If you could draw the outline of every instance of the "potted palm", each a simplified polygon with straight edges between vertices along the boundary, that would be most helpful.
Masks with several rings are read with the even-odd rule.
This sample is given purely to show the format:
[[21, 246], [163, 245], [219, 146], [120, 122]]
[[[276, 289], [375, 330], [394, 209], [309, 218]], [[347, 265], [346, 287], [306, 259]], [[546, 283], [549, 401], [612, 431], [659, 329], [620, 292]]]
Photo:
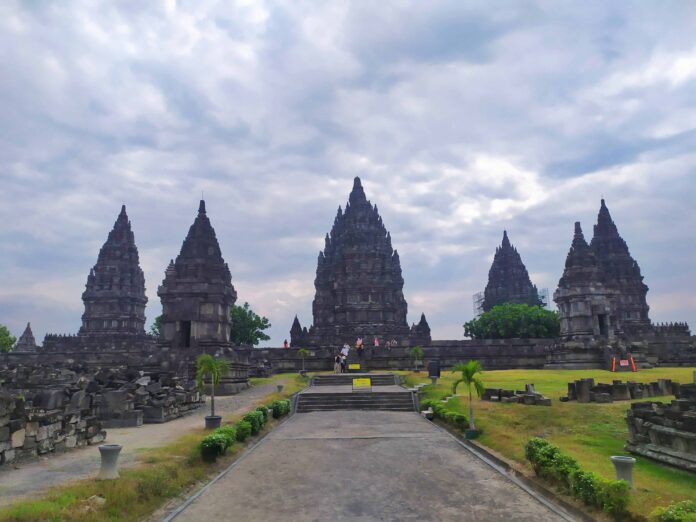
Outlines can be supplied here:
[[299, 348], [297, 352], [297, 354], [302, 360], [302, 369], [299, 373], [304, 376], [306, 372], [305, 367], [305, 359], [310, 353], [308, 349], [304, 348]]
[[424, 357], [424, 352], [421, 346], [415, 346], [407, 350], [408, 354], [413, 358], [414, 362], [414, 372], [420, 372], [420, 364]]
[[229, 369], [229, 363], [224, 359], [217, 359], [208, 354], [201, 354], [196, 360], [196, 382], [198, 387], [201, 392], [205, 392], [205, 383], [206, 379], [210, 379], [211, 399], [211, 415], [205, 417], [205, 425], [206, 429], [215, 429], [219, 427], [221, 423], [221, 416], [215, 415], [215, 386], [219, 384], [222, 377], [228, 373]]
[[458, 363], [452, 368], [452, 373], [461, 372], [461, 377], [454, 382], [452, 386], [452, 395], [456, 394], [456, 391], [459, 384], [464, 384], [468, 388], [469, 402], [469, 429], [464, 432], [467, 439], [473, 439], [478, 437], [480, 431], [476, 429], [474, 419], [473, 405], [472, 388], [476, 391], [477, 396], [480, 398], [484, 392], [484, 385], [480, 377], [482, 370], [481, 363], [477, 360], [471, 360], [466, 363]]

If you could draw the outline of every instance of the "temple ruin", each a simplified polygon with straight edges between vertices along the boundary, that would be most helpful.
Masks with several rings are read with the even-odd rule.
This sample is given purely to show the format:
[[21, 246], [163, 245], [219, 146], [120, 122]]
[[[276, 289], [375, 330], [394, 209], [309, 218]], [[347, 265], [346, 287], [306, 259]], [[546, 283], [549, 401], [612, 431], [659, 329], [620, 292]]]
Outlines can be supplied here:
[[501, 245], [496, 248], [493, 262], [489, 271], [488, 282], [484, 292], [484, 299], [482, 307], [484, 312], [490, 311], [494, 306], [506, 303], [525, 304], [532, 306], [543, 306], [544, 304], [540, 298], [536, 286], [532, 284], [527, 270], [517, 250], [510, 242], [506, 231], [504, 231]]
[[[409, 344], [412, 330], [407, 324], [407, 305], [403, 293], [404, 282], [398, 252], [392, 247], [391, 236], [384, 226], [376, 205], [372, 205], [367, 199], [360, 180], [357, 176], [344, 211], [339, 207], [330, 234], [325, 235], [325, 249], [319, 253], [315, 281], [316, 292], [312, 307], [314, 320], [305, 337], [299, 321], [294, 322], [291, 332], [291, 345], [296, 346], [306, 343], [312, 346], [340, 346], [345, 343], [354, 344], [357, 338], [363, 338], [366, 344], [376, 336], [382, 343], [393, 340], [400, 344]], [[422, 317], [418, 335], [421, 345], [430, 341], [428, 322]]]

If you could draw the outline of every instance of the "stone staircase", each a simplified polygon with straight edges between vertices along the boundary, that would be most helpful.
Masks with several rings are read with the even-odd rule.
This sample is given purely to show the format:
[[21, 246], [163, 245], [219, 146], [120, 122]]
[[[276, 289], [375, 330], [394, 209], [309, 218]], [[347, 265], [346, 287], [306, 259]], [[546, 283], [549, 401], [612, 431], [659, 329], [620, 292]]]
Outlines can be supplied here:
[[336, 374], [318, 375], [312, 378], [311, 386], [330, 386], [343, 385], [352, 386], [352, 380], [355, 378], [370, 378], [372, 386], [376, 386], [397, 385], [395, 374], [375, 374], [353, 373], [345, 373], [343, 374]]
[[[312, 379], [311, 387], [300, 393], [297, 398], [296, 413], [303, 413], [321, 411], [350, 410], [397, 411], [415, 411], [414, 392], [396, 385], [396, 376], [392, 374], [348, 374], [318, 375]], [[371, 379], [372, 388], [363, 390], [353, 390], [351, 381], [355, 378], [367, 378]]]

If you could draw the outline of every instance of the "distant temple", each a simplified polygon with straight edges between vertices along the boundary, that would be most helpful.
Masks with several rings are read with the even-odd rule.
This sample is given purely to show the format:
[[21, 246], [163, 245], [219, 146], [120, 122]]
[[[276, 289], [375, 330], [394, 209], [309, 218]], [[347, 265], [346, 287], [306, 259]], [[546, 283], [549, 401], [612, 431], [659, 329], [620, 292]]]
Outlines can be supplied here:
[[180, 252], [175, 261], [171, 261], [165, 272], [165, 277], [157, 292], [162, 302], [163, 312], [160, 322], [160, 341], [174, 348], [201, 348], [208, 347], [213, 350], [229, 345], [231, 323], [229, 313], [230, 307], [236, 302], [237, 294], [232, 284], [230, 271], [222, 256], [215, 232], [206, 213], [205, 202], [201, 200], [197, 216], [184, 241]]
[[644, 284], [639, 265], [630, 255], [628, 247], [619, 233], [602, 198], [597, 223], [594, 227], [594, 237], [588, 246], [577, 222], [575, 236], [566, 263], [566, 268], [553, 297], [559, 308], [562, 337], [567, 338], [630, 336], [658, 334], [662, 332], [681, 333], [688, 332], [688, 328], [653, 327], [648, 316], [649, 308], [646, 299], [648, 287]]
[[497, 247], [492, 265], [489, 271], [488, 282], [484, 292], [484, 299], [482, 307], [484, 312], [491, 310], [494, 306], [506, 303], [525, 304], [532, 306], [543, 306], [544, 304], [540, 298], [536, 286], [532, 284], [525, 266], [518, 251], [511, 245], [506, 231], [504, 231], [501, 246]]
[[[324, 250], [319, 254], [315, 282], [316, 293], [313, 303], [314, 322], [308, 331], [304, 330], [296, 318], [291, 333], [291, 345], [298, 346], [305, 343], [315, 346], [339, 346], [345, 343], [353, 344], [358, 337], [362, 337], [366, 345], [372, 342], [373, 337], [379, 338], [382, 342], [390, 340], [408, 344], [412, 331], [407, 322], [407, 305], [403, 293], [403, 283], [399, 255], [392, 247], [391, 238], [384, 225], [376, 207], [367, 200], [360, 179], [357, 176], [344, 213], [339, 206], [331, 233], [326, 235]], [[429, 327], [424, 316], [414, 330], [422, 344], [430, 341]]]
[[16, 353], [21, 352], [36, 352], [38, 348], [32, 331], [30, 323], [28, 323], [23, 333], [15, 345], [12, 351]]
[[606, 205], [602, 198], [597, 223], [594, 227], [594, 236], [590, 244], [602, 270], [605, 283], [618, 290], [618, 299], [616, 305], [616, 315], [621, 322], [624, 333], [638, 333], [651, 329], [651, 324], [648, 313], [649, 309], [646, 299], [648, 288], [644, 283], [640, 268], [636, 261], [631, 256], [626, 242], [621, 238]]
[[139, 255], [124, 204], [114, 226], [99, 253], [97, 262], [88, 275], [85, 291], [82, 296], [85, 307], [79, 334], [83, 335], [144, 334], [146, 297], [144, 275], [139, 264]]

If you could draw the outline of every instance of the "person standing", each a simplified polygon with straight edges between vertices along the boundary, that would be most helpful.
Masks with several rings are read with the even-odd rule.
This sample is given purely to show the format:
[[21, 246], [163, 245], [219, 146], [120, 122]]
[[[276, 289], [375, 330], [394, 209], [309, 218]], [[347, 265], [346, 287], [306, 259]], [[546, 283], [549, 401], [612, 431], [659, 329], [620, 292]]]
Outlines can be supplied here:
[[373, 345], [374, 343], [374, 348], [378, 348], [380, 344], [379, 341], [378, 337], [375, 336], [374, 338]]
[[340, 373], [346, 373], [347, 360], [347, 356], [341, 356], [340, 365]]
[[341, 373], [341, 357], [340, 353], [335, 356], [334, 361], [334, 373], [336, 374]]
[[347, 357], [349, 353], [350, 348], [348, 344], [346, 343], [345, 343], [341, 351], [341, 355], [344, 357]]
[[284, 342], [284, 348], [287, 349], [289, 348], [289, 345], [287, 339], [285, 339]]

